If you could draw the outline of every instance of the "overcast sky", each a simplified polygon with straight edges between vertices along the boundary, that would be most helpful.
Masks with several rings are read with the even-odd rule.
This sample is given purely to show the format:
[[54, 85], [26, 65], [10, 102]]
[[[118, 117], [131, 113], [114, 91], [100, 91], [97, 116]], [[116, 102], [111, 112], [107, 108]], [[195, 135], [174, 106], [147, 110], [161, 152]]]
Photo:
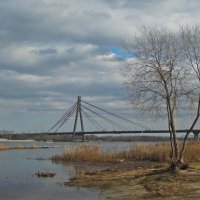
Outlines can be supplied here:
[[121, 50], [123, 42], [131, 42], [131, 39], [135, 32], [138, 32], [142, 25], [165, 25], [169, 27], [174, 28], [181, 24], [192, 24], [199, 23], [200, 19], [200, 0], [78, 0], [74, 1], [70, 0], [0, 0], [0, 130], [5, 129], [18, 131], [46, 131], [64, 111], [68, 107], [69, 107], [75, 102], [78, 95], [81, 95], [84, 100], [115, 112], [125, 112], [128, 110], [134, 115], [134, 111], [130, 111], [131, 107], [126, 98], [126, 93], [120, 71], [123, 63], [121, 60], [124, 56]]

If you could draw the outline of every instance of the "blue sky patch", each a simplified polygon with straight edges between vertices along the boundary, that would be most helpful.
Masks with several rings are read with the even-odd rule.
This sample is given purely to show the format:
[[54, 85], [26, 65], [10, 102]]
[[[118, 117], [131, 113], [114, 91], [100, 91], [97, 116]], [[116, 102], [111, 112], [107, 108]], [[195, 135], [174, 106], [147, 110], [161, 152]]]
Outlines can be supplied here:
[[122, 58], [132, 57], [131, 56], [130, 52], [127, 51], [127, 50], [117, 47], [111, 47], [110, 49], [112, 53], [114, 53], [117, 57]]

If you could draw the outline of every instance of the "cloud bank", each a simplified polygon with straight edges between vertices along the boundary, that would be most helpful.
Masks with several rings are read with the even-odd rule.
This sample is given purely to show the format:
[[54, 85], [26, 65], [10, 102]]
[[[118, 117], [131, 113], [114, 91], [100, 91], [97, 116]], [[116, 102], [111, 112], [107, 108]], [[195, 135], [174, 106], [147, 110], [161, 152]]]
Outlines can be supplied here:
[[0, 129], [6, 129], [18, 131], [25, 131], [29, 130], [45, 131], [60, 115], [64, 110], [75, 102], [78, 95], [94, 104], [104, 107], [116, 112], [124, 112], [130, 109], [130, 105], [126, 101], [126, 93], [124, 88], [120, 70], [123, 64], [121, 61], [125, 55], [121, 49], [123, 42], [130, 42], [134, 33], [139, 32], [141, 25], [166, 25], [174, 29], [181, 24], [199, 23], [200, 13], [199, 14], [200, 2], [197, 0], [179, 0], [175, 1], [171, 0], [164, 1], [152, 0], [143, 0], [139, 1], [135, 0], [79, 0], [75, 1], [63, 0], [43, 0], [39, 1], [31, 0], [12, 0], [8, 1], [0, 0], [0, 111]]

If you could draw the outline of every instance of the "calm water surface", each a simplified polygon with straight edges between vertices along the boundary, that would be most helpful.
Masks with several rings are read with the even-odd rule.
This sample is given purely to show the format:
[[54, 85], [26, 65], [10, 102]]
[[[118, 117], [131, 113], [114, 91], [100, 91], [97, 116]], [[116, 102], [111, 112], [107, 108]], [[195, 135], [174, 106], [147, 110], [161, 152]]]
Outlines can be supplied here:
[[[65, 164], [56, 164], [47, 159], [54, 155], [63, 153], [64, 147], [70, 147], [76, 144], [72, 143], [61, 143], [49, 144], [41, 142], [0, 142], [0, 143], [4, 143], [9, 146], [14, 146], [19, 145], [26, 146], [30, 146], [34, 144], [44, 146], [51, 146], [55, 145], [61, 147], [59, 148], [38, 149], [32, 150], [14, 150], [0, 151], [0, 199], [3, 200], [47, 200], [45, 199], [52, 200], [91, 200], [104, 199], [98, 192], [91, 191], [86, 189], [73, 187], [66, 187], [62, 184], [66, 181], [71, 177], [75, 175], [76, 171], [76, 167]], [[131, 144], [127, 142], [113, 142], [111, 143], [101, 143], [102, 147], [107, 151], [127, 149]], [[53, 178], [39, 178], [34, 174], [38, 171], [51, 171], [56, 173], [56, 176]], [[43, 158], [47, 160], [36, 160], [36, 158]]]

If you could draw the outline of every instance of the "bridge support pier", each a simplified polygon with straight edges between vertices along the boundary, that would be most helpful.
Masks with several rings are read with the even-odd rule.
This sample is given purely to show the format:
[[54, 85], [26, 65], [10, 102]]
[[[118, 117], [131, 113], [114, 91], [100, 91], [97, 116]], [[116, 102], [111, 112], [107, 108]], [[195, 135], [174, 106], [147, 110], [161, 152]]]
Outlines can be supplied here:
[[73, 141], [75, 141], [76, 127], [77, 129], [78, 114], [80, 117], [81, 128], [82, 134], [82, 139], [84, 143], [85, 141], [85, 139], [84, 128], [82, 115], [81, 104], [81, 96], [78, 96], [77, 103], [77, 107], [75, 119], [73, 133]]
[[194, 136], [194, 140], [197, 140], [195, 141], [199, 140], [199, 135], [200, 133], [198, 132], [193, 132]]

